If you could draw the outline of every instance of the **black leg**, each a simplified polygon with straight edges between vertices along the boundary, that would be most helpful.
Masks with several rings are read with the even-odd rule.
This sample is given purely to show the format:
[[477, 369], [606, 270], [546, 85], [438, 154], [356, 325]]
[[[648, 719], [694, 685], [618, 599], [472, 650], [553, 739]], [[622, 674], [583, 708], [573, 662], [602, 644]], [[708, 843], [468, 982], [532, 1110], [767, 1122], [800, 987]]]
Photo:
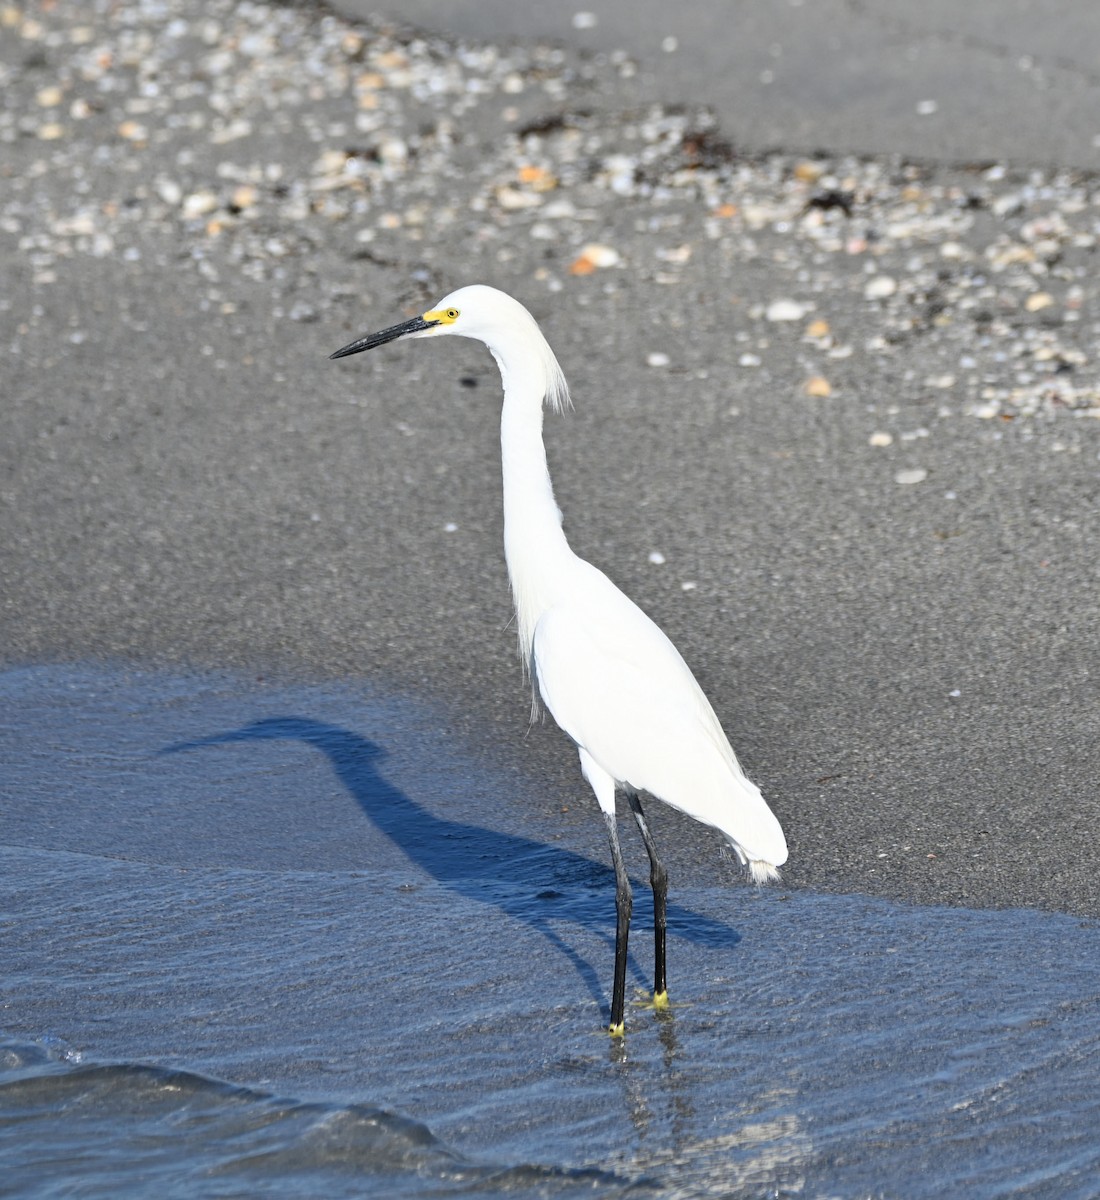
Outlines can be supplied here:
[[605, 813], [616, 880], [616, 901], [617, 923], [614, 980], [609, 1033], [614, 1037], [622, 1037], [624, 1032], [625, 989], [629, 930], [632, 908], [632, 891], [622, 856], [618, 839], [614, 814]]
[[639, 797], [636, 792], [627, 791], [627, 799], [642, 836], [650, 860], [651, 870], [650, 876], [654, 905], [655, 960], [654, 1005], [660, 1009], [668, 1004], [666, 978], [666, 942], [668, 874], [658, 856], [655, 844], [646, 822]]

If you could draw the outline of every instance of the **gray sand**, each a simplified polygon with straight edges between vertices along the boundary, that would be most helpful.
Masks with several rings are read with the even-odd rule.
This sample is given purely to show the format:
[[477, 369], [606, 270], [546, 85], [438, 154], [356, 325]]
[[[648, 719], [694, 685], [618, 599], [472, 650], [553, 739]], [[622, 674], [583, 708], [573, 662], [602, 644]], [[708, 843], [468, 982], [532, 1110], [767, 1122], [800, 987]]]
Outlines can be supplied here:
[[952, 0], [928, 0], [916, 6], [903, 0], [759, 0], [728, 5], [707, 0], [587, 0], [573, 4], [518, 5], [506, 0], [451, 0], [444, 6], [428, 0], [335, 0], [335, 9], [360, 18], [375, 13], [421, 29], [487, 42], [546, 40], [592, 56], [625, 49], [637, 66], [630, 89], [646, 102], [705, 104], [718, 114], [725, 132], [742, 148], [757, 151], [852, 153], [974, 163], [1001, 161], [1093, 169], [1100, 167], [1100, 73], [1097, 69], [1100, 25], [1088, 0], [1023, 0], [959, 4]]
[[[602, 853], [602, 831], [564, 738], [549, 725], [526, 730], [527, 694], [515, 656], [501, 548], [496, 369], [474, 344], [403, 345], [333, 365], [325, 356], [353, 336], [420, 310], [460, 283], [487, 281], [519, 296], [542, 324], [572, 384], [577, 411], [547, 425], [550, 462], [570, 538], [667, 628], [711, 696], [743, 761], [781, 816], [792, 848], [785, 885], [946, 904], [1036, 906], [1096, 915], [1098, 567], [1093, 533], [1100, 473], [1097, 374], [1096, 181], [1058, 166], [1094, 165], [1093, 134], [1067, 124], [1064, 90], [1033, 88], [1052, 114], [1010, 160], [1005, 108], [953, 110], [944, 92], [909, 150], [885, 123], [859, 142], [850, 102], [818, 138], [808, 119], [747, 138], [736, 115], [703, 111], [708, 94], [668, 96], [686, 109], [653, 108], [645, 60], [523, 43], [497, 49], [396, 37], [313, 11], [170, 2], [125, 4], [114, 21], [65, 7], [29, 18], [6, 5], [0, 47], [0, 245], [5, 427], [0, 444], [0, 654], [5, 664], [103, 659], [369, 681], [443, 705], [465, 751], [540, 787], [498, 799], [501, 809], [590, 825], [592, 853]], [[656, 820], [680, 879], [717, 853], [709, 834], [670, 813]], [[1073, 43], [1036, 52], [1051, 78], [1092, 56]], [[976, 68], [994, 58], [961, 37], [953, 53]], [[923, 161], [848, 154], [895, 148]]]

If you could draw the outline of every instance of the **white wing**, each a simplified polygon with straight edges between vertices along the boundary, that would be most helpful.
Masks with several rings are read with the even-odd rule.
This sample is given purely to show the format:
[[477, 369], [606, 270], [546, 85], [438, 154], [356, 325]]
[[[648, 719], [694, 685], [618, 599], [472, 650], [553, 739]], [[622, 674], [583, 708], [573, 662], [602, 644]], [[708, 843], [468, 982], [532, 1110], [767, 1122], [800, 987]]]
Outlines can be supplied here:
[[533, 646], [536, 675], [543, 700], [561, 728], [615, 780], [646, 792], [725, 834], [745, 861], [776, 866], [786, 861], [787, 849], [782, 829], [755, 785], [745, 777], [711, 706], [680, 654], [659, 627], [603, 574], [579, 558], [577, 576], [537, 621]]

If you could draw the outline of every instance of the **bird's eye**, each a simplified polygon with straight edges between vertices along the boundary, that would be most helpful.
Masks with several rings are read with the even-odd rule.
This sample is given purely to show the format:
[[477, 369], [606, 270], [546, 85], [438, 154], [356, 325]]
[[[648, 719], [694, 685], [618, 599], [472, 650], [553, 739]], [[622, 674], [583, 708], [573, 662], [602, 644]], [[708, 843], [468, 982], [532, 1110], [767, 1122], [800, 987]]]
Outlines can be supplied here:
[[460, 316], [459, 311], [455, 308], [448, 308], [445, 314], [449, 321], [454, 321]]

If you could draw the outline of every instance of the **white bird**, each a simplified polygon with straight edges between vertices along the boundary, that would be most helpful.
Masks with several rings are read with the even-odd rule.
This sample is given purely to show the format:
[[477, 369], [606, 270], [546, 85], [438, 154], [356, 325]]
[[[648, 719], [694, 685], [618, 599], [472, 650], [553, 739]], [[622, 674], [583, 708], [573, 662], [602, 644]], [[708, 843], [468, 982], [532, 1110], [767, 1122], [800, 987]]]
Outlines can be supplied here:
[[637, 794], [642, 790], [722, 833], [757, 883], [777, 878], [788, 852], [782, 828], [755, 785], [745, 776], [713, 709], [685, 662], [664, 632], [603, 573], [570, 550], [551, 485], [542, 435], [543, 404], [559, 412], [570, 405], [567, 385], [552, 350], [528, 311], [506, 293], [478, 284], [454, 291], [424, 314], [352, 342], [330, 356], [338, 359], [400, 339], [458, 335], [484, 342], [501, 372], [504, 393], [501, 426], [505, 555], [516, 611], [521, 655], [549, 712], [578, 748], [581, 767], [605, 818], [616, 879], [617, 934], [610, 1034], [623, 1037], [627, 951], [632, 895], [616, 829], [616, 790], [623, 789], [650, 858], [655, 915], [655, 1007], [667, 1006], [665, 941], [667, 873], [659, 858]]

